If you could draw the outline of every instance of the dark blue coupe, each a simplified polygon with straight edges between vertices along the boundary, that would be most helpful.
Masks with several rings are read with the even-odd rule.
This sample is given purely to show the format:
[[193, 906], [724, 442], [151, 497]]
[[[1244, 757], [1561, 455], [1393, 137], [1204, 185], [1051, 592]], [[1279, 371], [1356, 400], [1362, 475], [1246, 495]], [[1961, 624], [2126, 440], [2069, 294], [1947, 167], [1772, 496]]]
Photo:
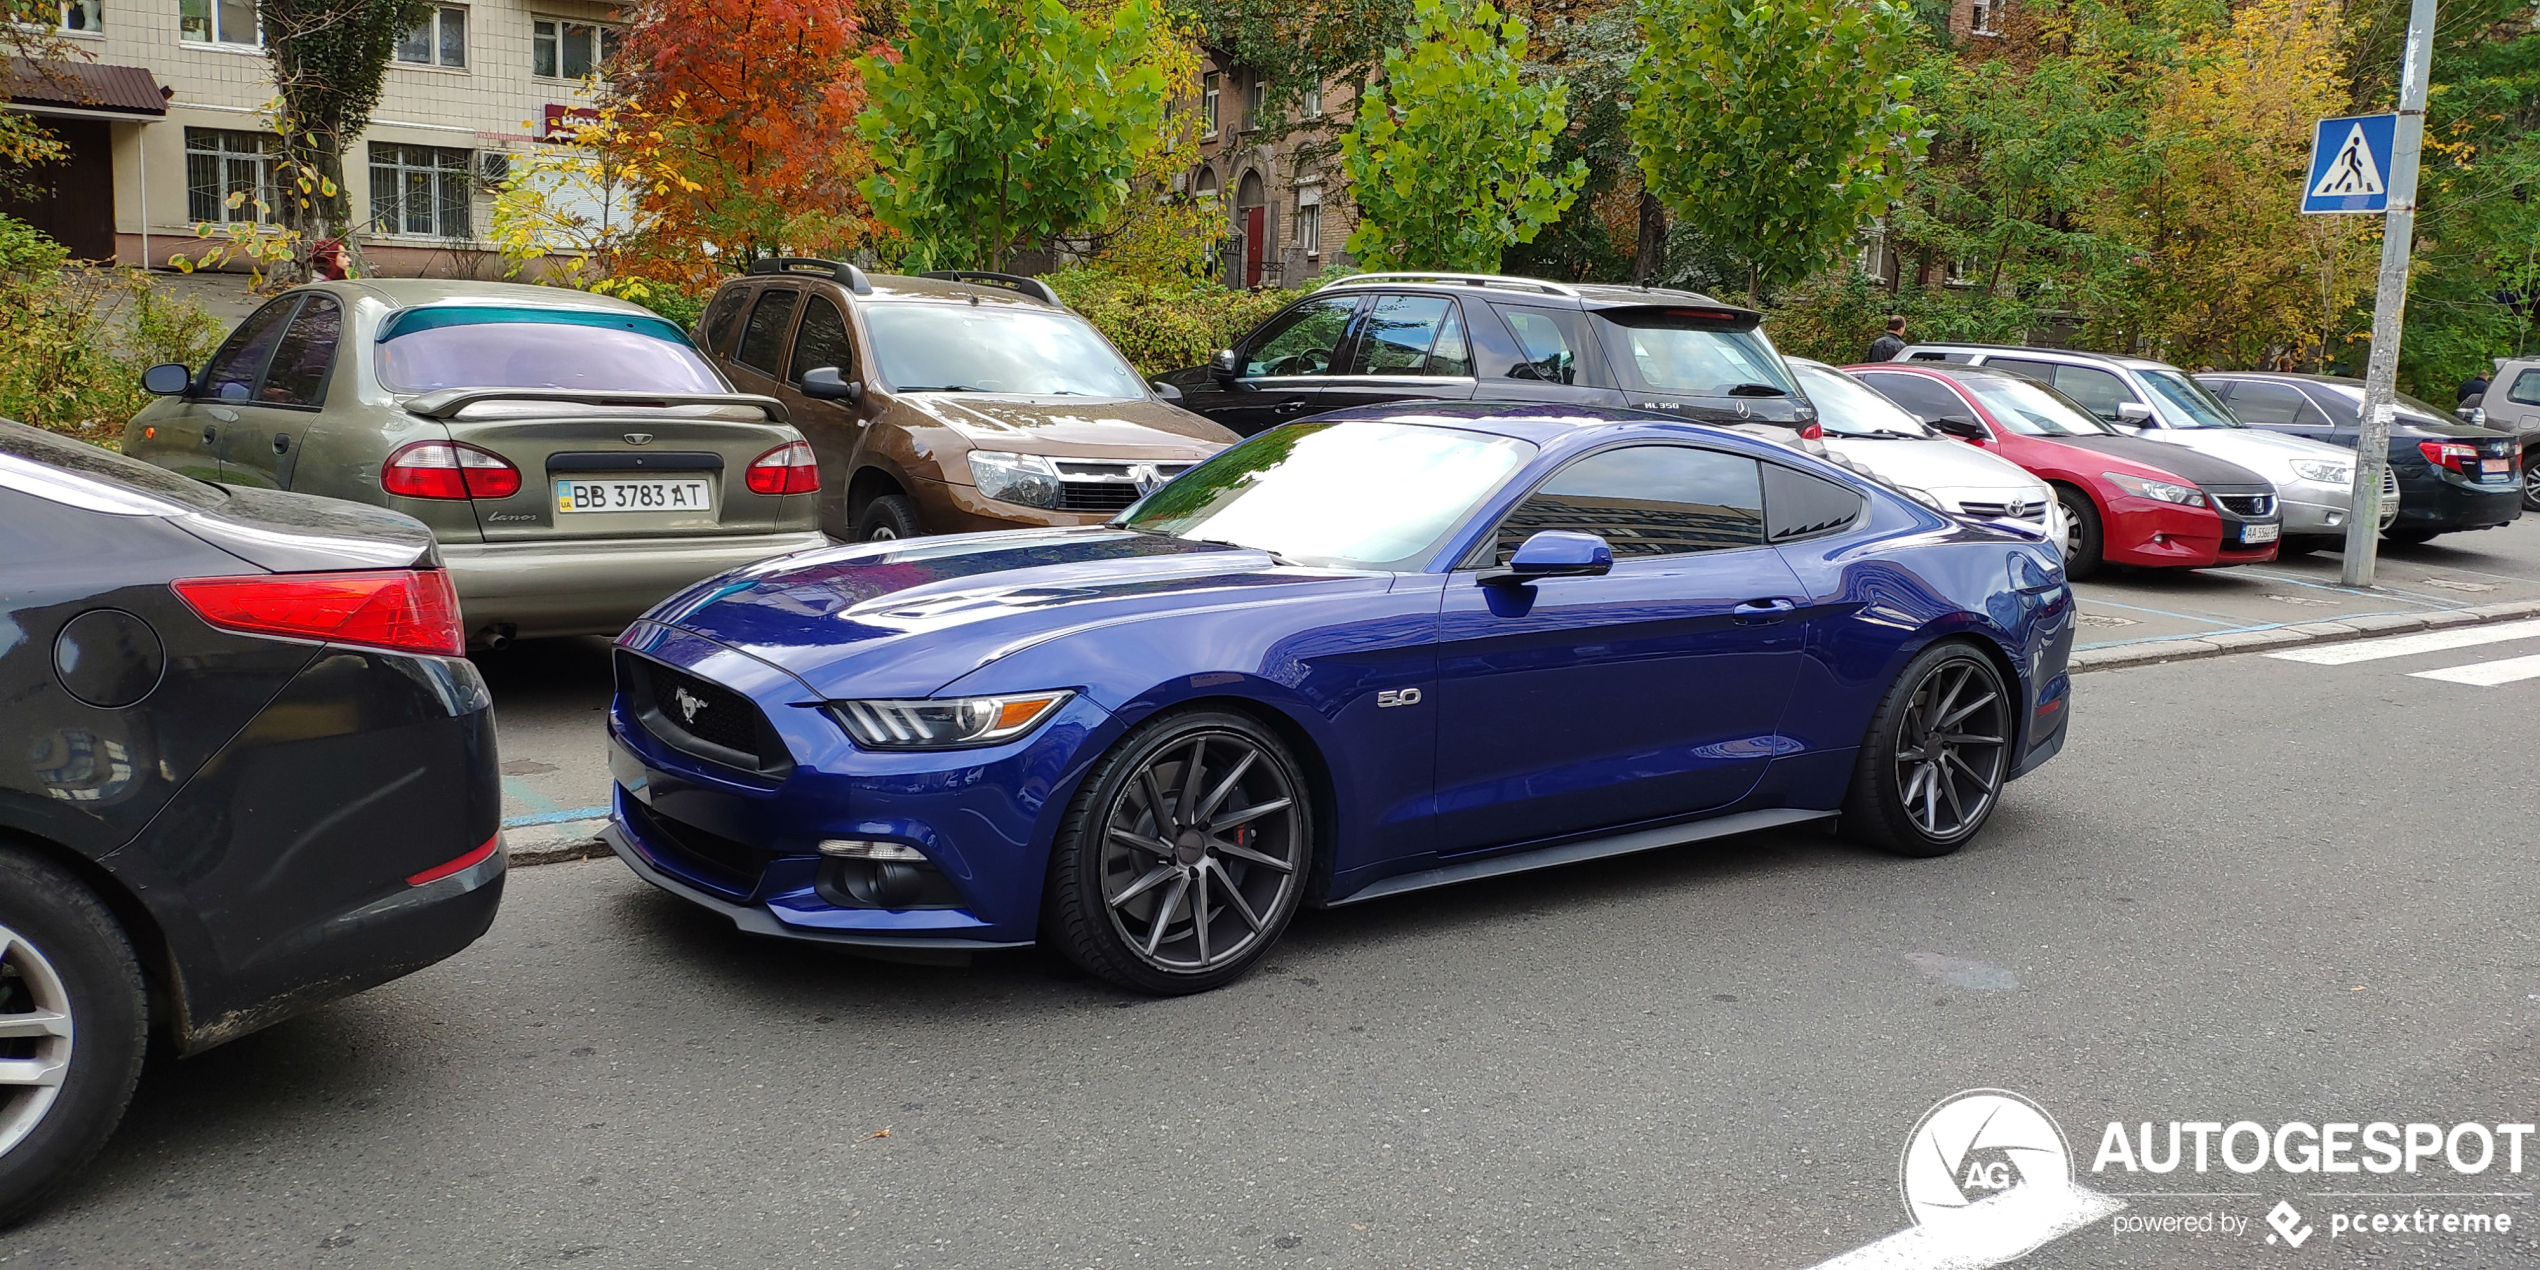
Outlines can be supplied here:
[[1110, 524], [853, 545], [777, 558], [700, 584], [660, 604], [620, 637], [611, 730], [616, 812], [605, 837], [637, 874], [756, 933], [920, 953], [1050, 943], [1095, 974], [1147, 992], [1196, 992], [1234, 979], [1271, 947], [1300, 904], [1336, 905], [1462, 880], [1837, 816], [1850, 837], [1911, 856], [1950, 852], [1978, 832], [2009, 782], [2055, 754], [2066, 733], [2074, 604], [2056, 551], [2033, 534], [1951, 518], [1801, 453], [1730, 431], [1616, 411], [1427, 404], [1333, 414], [1256, 435], [1153, 492]]

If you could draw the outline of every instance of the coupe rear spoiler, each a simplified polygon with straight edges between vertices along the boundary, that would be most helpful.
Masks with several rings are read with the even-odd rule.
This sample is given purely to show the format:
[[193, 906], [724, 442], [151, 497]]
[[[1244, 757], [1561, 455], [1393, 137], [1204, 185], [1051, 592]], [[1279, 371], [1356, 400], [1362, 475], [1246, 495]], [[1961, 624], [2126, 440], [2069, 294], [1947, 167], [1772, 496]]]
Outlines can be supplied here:
[[411, 414], [437, 419], [452, 419], [472, 405], [500, 402], [549, 403], [587, 407], [585, 411], [561, 413], [599, 413], [622, 410], [664, 410], [680, 408], [740, 408], [756, 410], [769, 422], [789, 423], [785, 405], [773, 397], [755, 394], [729, 393], [673, 393], [651, 394], [563, 389], [507, 388], [452, 388], [423, 393], [406, 400], [402, 407]]

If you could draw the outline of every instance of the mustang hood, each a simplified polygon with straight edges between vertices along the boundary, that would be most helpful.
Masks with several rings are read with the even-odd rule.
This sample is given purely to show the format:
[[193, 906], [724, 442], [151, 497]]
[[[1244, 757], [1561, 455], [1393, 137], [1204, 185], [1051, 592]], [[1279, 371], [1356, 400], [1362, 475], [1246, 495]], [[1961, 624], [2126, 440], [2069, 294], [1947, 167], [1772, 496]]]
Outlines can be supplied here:
[[922, 697], [1012, 652], [1084, 630], [1223, 604], [1250, 604], [1391, 586], [1390, 574], [1278, 565], [1268, 553], [1101, 527], [1001, 532], [837, 547], [778, 558], [702, 582], [655, 607], [644, 619], [702, 635], [783, 669], [806, 685], [809, 699]]
[[898, 403], [957, 433], [980, 448], [1071, 457], [1186, 460], [1204, 457], [1240, 439], [1218, 424], [1161, 401], [986, 396], [977, 394], [917, 393], [898, 398]]

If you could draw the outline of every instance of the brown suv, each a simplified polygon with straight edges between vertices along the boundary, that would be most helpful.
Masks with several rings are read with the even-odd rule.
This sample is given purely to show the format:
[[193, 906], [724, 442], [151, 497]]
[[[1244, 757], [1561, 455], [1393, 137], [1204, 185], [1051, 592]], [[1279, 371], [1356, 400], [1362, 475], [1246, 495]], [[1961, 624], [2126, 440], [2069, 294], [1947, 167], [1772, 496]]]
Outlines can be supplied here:
[[776, 396], [814, 449], [820, 472], [819, 524], [833, 537], [865, 540], [1031, 526], [1094, 524], [1106, 520], [1161, 483], [1238, 439], [1232, 431], [1162, 400], [1102, 335], [1037, 279], [990, 273], [867, 274], [852, 264], [786, 257], [753, 261], [749, 275], [726, 282], [711, 299], [694, 338], [740, 390]]

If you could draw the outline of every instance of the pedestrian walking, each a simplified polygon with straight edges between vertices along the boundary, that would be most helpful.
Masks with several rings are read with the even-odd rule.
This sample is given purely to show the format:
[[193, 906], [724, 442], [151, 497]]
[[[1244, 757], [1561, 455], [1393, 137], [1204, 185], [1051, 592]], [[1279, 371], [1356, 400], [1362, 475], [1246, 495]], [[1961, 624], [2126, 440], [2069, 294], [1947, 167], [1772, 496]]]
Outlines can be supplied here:
[[1894, 361], [1906, 345], [1904, 334], [1907, 320], [1901, 315], [1893, 315], [1886, 320], [1884, 332], [1871, 343], [1866, 360], [1872, 362]]

